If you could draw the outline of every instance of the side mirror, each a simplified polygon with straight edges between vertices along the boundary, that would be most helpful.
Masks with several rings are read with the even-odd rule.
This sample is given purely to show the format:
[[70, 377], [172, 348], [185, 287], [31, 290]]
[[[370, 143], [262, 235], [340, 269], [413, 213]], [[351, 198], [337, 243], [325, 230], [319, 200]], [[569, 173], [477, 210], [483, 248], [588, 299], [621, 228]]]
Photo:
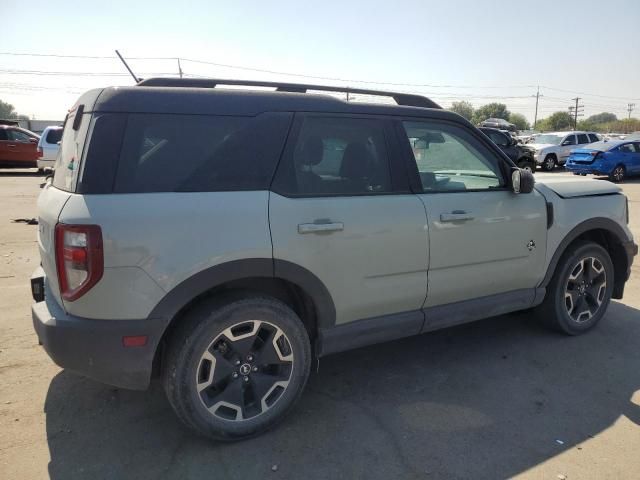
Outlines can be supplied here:
[[518, 168], [513, 170], [512, 175], [512, 188], [513, 192], [517, 194], [522, 193], [531, 193], [535, 185], [535, 181], [533, 173], [526, 170], [520, 169]]

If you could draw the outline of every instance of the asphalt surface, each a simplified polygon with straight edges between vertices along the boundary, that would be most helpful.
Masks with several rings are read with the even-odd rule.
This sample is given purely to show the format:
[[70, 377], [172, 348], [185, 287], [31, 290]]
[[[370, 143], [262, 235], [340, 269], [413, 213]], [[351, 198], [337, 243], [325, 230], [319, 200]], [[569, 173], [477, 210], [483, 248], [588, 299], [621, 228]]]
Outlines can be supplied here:
[[[56, 368], [38, 344], [31, 325], [29, 277], [39, 262], [35, 240], [37, 227], [11, 220], [36, 217], [35, 200], [43, 178], [31, 172], [0, 171], [0, 398], [0, 479], [169, 478], [391, 479], [496, 479], [513, 477], [539, 479], [631, 479], [640, 477], [640, 348], [640, 276], [636, 265], [622, 302], [614, 301], [605, 319], [595, 330], [579, 337], [566, 337], [543, 329], [525, 313], [501, 316], [454, 328], [327, 357], [311, 377], [306, 392], [292, 414], [274, 431], [247, 441], [230, 444], [213, 443], [193, 435], [178, 422], [158, 385], [145, 392], [117, 390]], [[625, 182], [624, 191], [630, 198], [632, 231], [640, 239], [640, 182]]]

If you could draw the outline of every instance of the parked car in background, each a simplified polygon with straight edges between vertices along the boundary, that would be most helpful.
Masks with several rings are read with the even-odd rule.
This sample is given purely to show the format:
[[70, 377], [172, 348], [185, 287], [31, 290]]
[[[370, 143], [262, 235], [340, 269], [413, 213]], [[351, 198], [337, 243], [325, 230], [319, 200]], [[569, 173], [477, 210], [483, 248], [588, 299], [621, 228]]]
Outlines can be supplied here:
[[56, 159], [59, 152], [60, 147], [59, 143], [62, 137], [63, 127], [59, 126], [51, 126], [46, 128], [45, 128], [39, 141], [37, 148], [38, 153], [37, 166], [40, 171], [53, 168]]
[[528, 146], [521, 144], [507, 132], [492, 128], [482, 127], [478, 128], [486, 135], [520, 168], [533, 172], [535, 171], [534, 149]]
[[516, 132], [517, 130], [515, 125], [503, 119], [497, 118], [490, 118], [483, 121], [479, 124], [479, 127], [498, 128], [496, 129], [507, 130], [511, 132]]
[[571, 131], [573, 132], [556, 132], [541, 134], [536, 136], [534, 142], [529, 144], [535, 149], [534, 157], [537, 165], [546, 171], [552, 171], [555, 167], [564, 165], [571, 151], [578, 145], [585, 145], [602, 140], [595, 132]]
[[613, 182], [622, 182], [627, 176], [640, 174], [640, 141], [619, 140], [619, 141], [600, 142], [594, 143], [583, 148], [572, 150], [566, 164], [567, 169], [577, 175], [595, 174], [600, 175], [607, 175]]
[[640, 131], [639, 131], [629, 134], [626, 138], [626, 140], [640, 140]]
[[37, 166], [37, 145], [40, 138], [37, 134], [22, 128], [10, 125], [0, 125], [0, 167], [5, 168], [9, 167], [18, 168], [31, 168]]
[[606, 141], [612, 141], [625, 140], [627, 136], [626, 134], [620, 133], [608, 133], [606, 134], [605, 134], [603, 139]]

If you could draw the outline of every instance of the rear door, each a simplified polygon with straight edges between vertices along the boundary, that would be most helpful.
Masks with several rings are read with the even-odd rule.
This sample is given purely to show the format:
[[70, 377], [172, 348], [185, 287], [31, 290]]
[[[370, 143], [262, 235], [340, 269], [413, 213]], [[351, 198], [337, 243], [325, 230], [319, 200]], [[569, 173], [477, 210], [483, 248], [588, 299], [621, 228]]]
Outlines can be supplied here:
[[291, 262], [311, 272], [326, 286], [335, 304], [337, 325], [356, 320], [405, 312], [415, 313], [422, 320], [421, 308], [427, 292], [428, 239], [425, 209], [418, 197], [410, 193], [402, 160], [398, 155], [388, 120], [370, 117], [337, 115], [297, 114], [289, 141], [280, 163], [270, 196], [270, 223], [277, 274], [279, 260]]

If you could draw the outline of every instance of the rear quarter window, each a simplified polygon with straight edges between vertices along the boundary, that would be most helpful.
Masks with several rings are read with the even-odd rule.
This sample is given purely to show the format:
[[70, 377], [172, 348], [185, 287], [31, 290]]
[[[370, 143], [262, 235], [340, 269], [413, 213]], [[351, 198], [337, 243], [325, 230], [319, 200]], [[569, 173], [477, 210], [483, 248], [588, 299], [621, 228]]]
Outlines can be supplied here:
[[60, 152], [54, 168], [53, 186], [62, 190], [73, 192], [76, 188], [76, 184], [81, 163], [85, 140], [89, 124], [89, 114], [83, 114], [78, 130], [72, 128], [74, 116], [73, 111], [66, 119], [62, 135]]
[[128, 114], [113, 191], [117, 193], [140, 193], [144, 192], [264, 190], [268, 189], [286, 137], [291, 119], [291, 113], [265, 113], [254, 117], [157, 114]]

